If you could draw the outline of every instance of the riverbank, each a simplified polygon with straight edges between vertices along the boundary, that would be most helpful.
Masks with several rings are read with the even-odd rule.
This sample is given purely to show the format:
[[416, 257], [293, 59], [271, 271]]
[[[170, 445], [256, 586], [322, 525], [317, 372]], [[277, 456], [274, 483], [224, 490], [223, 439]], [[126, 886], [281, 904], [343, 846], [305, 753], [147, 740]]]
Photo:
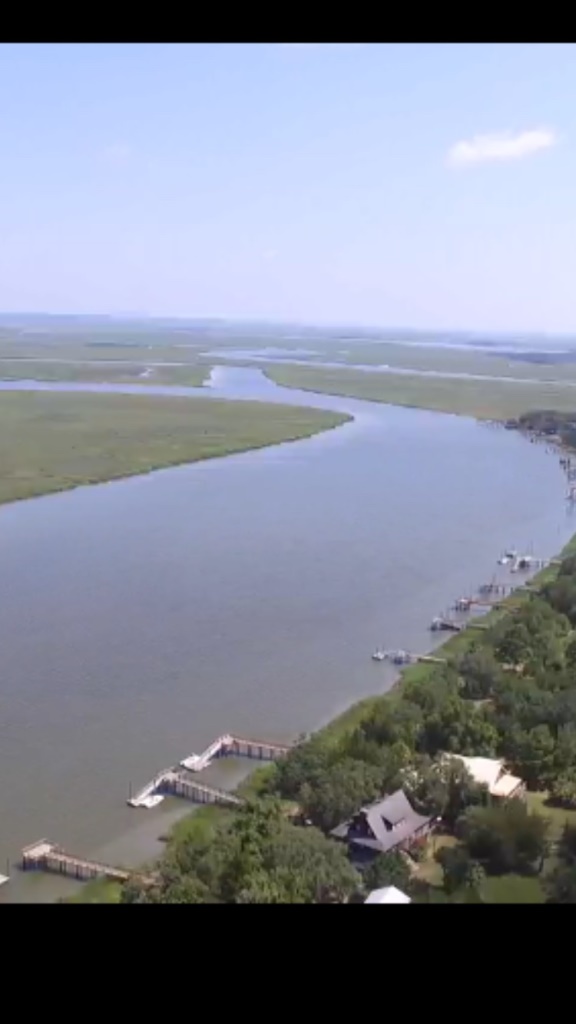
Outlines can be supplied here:
[[[420, 662], [399, 672], [395, 685], [384, 694], [378, 694], [357, 703], [306, 739], [316, 753], [323, 751], [322, 757], [347, 757], [344, 752], [362, 726], [377, 719], [385, 707], [403, 698], [403, 693], [416, 685], [434, 688], [439, 666]], [[168, 850], [177, 856], [178, 849], [191, 844], [199, 847], [216, 840], [218, 830], [228, 827], [234, 816], [228, 809], [216, 807], [199, 808], [185, 817], [174, 827], [168, 839]], [[488, 902], [543, 902], [542, 887], [535, 879], [513, 875], [490, 878], [485, 894]], [[502, 606], [482, 616], [482, 623], [487, 629], [505, 621], [526, 606], [534, 593], [555, 580], [559, 571], [559, 565], [550, 565], [529, 579], [530, 589], [521, 589], [503, 600]], [[528, 805], [531, 812], [543, 816], [549, 824], [551, 841], [558, 843], [565, 821], [576, 824], [576, 811], [559, 809], [548, 804], [545, 792], [528, 793]], [[445, 658], [448, 665], [453, 665], [482, 645], [482, 633], [468, 629], [431, 649], [437, 656]], [[274, 764], [256, 769], [235, 791], [247, 799], [273, 794], [282, 797], [282, 787], [278, 790], [275, 780], [277, 770]], [[70, 902], [121, 902], [121, 888], [116, 884], [98, 880], [85, 886]], [[434, 860], [424, 862], [420, 877], [429, 881], [432, 893], [440, 888], [441, 871]], [[576, 553], [576, 534], [562, 549], [559, 558], [564, 559]]]
[[283, 387], [312, 392], [471, 417], [481, 420], [504, 421], [538, 409], [572, 412], [576, 406], [576, 389], [573, 383], [565, 385], [527, 379], [516, 383], [486, 379], [453, 379], [431, 376], [360, 371], [356, 370], [262, 364], [263, 371], [270, 380]]
[[161, 469], [303, 439], [350, 422], [352, 417], [340, 413], [299, 407], [195, 398], [96, 394], [38, 393], [14, 391], [0, 395], [0, 504], [147, 473]]

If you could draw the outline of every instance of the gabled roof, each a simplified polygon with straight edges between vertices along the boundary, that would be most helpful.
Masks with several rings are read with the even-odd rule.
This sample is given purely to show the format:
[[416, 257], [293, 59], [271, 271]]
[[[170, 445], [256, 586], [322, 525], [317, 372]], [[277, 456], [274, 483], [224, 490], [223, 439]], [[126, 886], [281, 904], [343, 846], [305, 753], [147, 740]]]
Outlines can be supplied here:
[[521, 779], [508, 773], [501, 760], [478, 757], [467, 757], [456, 754], [450, 754], [444, 756], [459, 759], [477, 784], [486, 786], [492, 796], [510, 796], [516, 788], [522, 784]]
[[400, 844], [429, 823], [433, 819], [418, 814], [412, 807], [403, 790], [398, 791], [360, 809], [359, 814], [365, 819], [371, 834], [367, 836], [359, 834], [354, 830], [354, 820], [345, 822], [333, 830], [331, 834], [337, 838], [346, 839], [355, 845], [381, 852], [387, 852]]
[[411, 903], [411, 898], [394, 886], [389, 886], [371, 891], [365, 901], [366, 904], [373, 903], [381, 904], [388, 903], [407, 904]]

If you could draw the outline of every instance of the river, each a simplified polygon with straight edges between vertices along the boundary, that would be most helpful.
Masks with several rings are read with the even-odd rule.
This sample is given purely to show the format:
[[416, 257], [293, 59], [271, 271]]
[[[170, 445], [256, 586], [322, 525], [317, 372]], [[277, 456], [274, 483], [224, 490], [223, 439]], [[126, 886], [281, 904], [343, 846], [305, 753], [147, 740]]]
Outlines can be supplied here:
[[[45, 835], [75, 853], [133, 865], [159, 852], [158, 836], [190, 805], [168, 800], [155, 811], [132, 810], [125, 804], [129, 791], [225, 731], [285, 741], [319, 726], [358, 699], [390, 687], [393, 671], [369, 658], [377, 644], [420, 651], [430, 648], [429, 620], [495, 572], [497, 555], [510, 544], [546, 558], [558, 551], [576, 527], [565, 502], [565, 481], [556, 456], [515, 434], [462, 418], [281, 389], [255, 369], [218, 367], [203, 394], [303, 404], [353, 412], [354, 423], [307, 440], [0, 507], [0, 645], [3, 671], [0, 686], [0, 872], [9, 857], [11, 881], [0, 890], [2, 901], [47, 901], [74, 890], [73, 881], [17, 871], [20, 847]], [[1, 383], [1, 390], [23, 389], [198, 394], [197, 388]], [[222, 761], [202, 777], [232, 786], [248, 766]]]

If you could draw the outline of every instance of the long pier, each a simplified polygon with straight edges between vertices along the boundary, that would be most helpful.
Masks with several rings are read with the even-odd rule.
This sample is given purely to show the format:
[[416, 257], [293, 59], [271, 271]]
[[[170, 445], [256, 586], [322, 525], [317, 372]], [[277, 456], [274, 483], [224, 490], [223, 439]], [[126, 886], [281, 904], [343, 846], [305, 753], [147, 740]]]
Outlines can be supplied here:
[[274, 761], [285, 755], [289, 751], [290, 746], [257, 739], [248, 739], [225, 733], [212, 742], [200, 755], [191, 754], [180, 762], [181, 766], [191, 771], [198, 772], [203, 770], [215, 759], [225, 757], [244, 757], [264, 761]]
[[[21, 853], [21, 866], [23, 870], [41, 870], [66, 876], [84, 882], [97, 878], [103, 878], [124, 883], [130, 878], [133, 872], [96, 861], [69, 854], [61, 847], [46, 839], [42, 839], [25, 847]], [[151, 883], [152, 879], [145, 876], [140, 876]]]
[[197, 803], [208, 803], [224, 805], [237, 805], [241, 803], [240, 799], [226, 790], [196, 782], [186, 773], [198, 773], [208, 767], [214, 760], [224, 757], [246, 757], [257, 760], [273, 762], [288, 753], [290, 746], [257, 739], [248, 739], [228, 734], [223, 734], [215, 740], [200, 754], [192, 754], [180, 761], [179, 766], [168, 769], [160, 773], [134, 796], [128, 799], [128, 803], [131, 807], [149, 809], [156, 806], [167, 795], [179, 796]]

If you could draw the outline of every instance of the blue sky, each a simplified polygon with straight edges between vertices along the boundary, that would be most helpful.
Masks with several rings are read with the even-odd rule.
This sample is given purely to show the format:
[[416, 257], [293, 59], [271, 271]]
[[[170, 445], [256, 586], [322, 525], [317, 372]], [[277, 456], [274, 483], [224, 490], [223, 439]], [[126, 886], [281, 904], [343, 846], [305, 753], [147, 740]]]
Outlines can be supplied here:
[[270, 44], [246, 45], [0, 45], [0, 310], [211, 316], [443, 328], [576, 331], [576, 49], [575, 45]]

